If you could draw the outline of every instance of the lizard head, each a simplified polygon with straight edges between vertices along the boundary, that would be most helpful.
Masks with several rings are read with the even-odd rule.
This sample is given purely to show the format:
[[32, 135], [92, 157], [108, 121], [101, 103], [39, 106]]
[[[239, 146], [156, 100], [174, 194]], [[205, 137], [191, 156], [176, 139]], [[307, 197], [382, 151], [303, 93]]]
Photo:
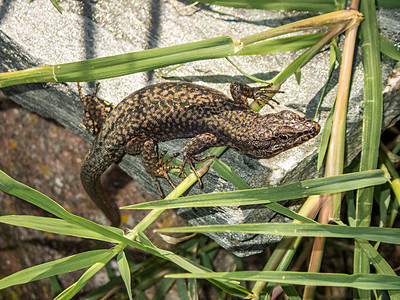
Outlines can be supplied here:
[[248, 132], [249, 145], [248, 150], [244, 152], [256, 158], [270, 158], [284, 151], [297, 146], [315, 137], [320, 132], [320, 125], [316, 122], [302, 117], [293, 112], [285, 110], [278, 113], [261, 116], [261, 122], [254, 125], [258, 127], [253, 134]]

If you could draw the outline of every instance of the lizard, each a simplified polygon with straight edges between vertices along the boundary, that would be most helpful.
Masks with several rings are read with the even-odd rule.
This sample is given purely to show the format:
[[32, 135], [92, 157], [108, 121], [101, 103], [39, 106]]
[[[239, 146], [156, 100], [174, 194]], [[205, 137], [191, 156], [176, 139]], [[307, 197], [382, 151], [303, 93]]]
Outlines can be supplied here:
[[[253, 87], [237, 82], [231, 83], [230, 88], [232, 99], [216, 89], [186, 82], [165, 82], [147, 86], [129, 95], [116, 106], [96, 96], [98, 84], [92, 95], [83, 96], [78, 82], [79, 95], [83, 105], [83, 125], [91, 134], [95, 135], [95, 139], [81, 166], [81, 181], [86, 192], [107, 217], [113, 226], [120, 225], [120, 216], [118, 207], [105, 197], [100, 181], [100, 176], [111, 164], [119, 162], [125, 154], [134, 155], [141, 154], [142, 162], [146, 170], [155, 180], [161, 196], [162, 192], [157, 178], [164, 177], [174, 187], [168, 175], [169, 170], [177, 168], [183, 172], [184, 165], [189, 164], [191, 170], [196, 174], [201, 186], [201, 181], [195, 169], [195, 164], [214, 157], [200, 158], [200, 153], [211, 147], [226, 145], [254, 158], [261, 159], [270, 158], [284, 151], [304, 143], [317, 135], [321, 128], [317, 122], [304, 118], [293, 112], [288, 110], [263, 115], [252, 110], [248, 104], [248, 99], [266, 103], [271, 98], [267, 95], [274, 92], [269, 89], [270, 85], [259, 87]], [[158, 143], [179, 138], [192, 138], [183, 149], [183, 166], [168, 166], [177, 152], [165, 161], [163, 159], [165, 152], [158, 154]]]

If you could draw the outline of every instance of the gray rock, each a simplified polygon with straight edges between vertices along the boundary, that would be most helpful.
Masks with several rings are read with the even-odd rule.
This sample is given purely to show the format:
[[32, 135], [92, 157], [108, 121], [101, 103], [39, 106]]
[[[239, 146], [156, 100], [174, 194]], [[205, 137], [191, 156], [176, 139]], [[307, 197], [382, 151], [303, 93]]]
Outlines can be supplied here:
[[[174, 45], [226, 35], [242, 37], [313, 15], [309, 13], [283, 12], [228, 8], [199, 4], [193, 7], [187, 7], [185, 2], [165, 1], [119, 1], [79, 2], [68, 0], [61, 2], [64, 13], [60, 15], [48, 1], [23, 1], [0, 0], [0, 72], [20, 70], [39, 65], [57, 64], [147, 49]], [[318, 176], [316, 161], [320, 136], [300, 147], [287, 151], [272, 159], [256, 161], [232, 149], [225, 152], [221, 159], [253, 187], [281, 184]], [[21, 105], [42, 115], [56, 120], [88, 141], [93, 139], [78, 126], [81, 121], [81, 107], [75, 84], [36, 83], [3, 88], [2, 92]], [[281, 103], [275, 110], [292, 109], [313, 119], [329, 66], [328, 52], [322, 52], [302, 69], [302, 82], [299, 86], [293, 76], [281, 87], [286, 93], [275, 97]], [[231, 224], [275, 221], [281, 218], [262, 206], [246, 207], [192, 208], [179, 210], [179, 214], [187, 219], [191, 225], [208, 224]], [[229, 83], [235, 80], [250, 83], [245, 77], [239, 76], [236, 70], [224, 59], [188, 63], [169, 74], [172, 80], [186, 80], [217, 88], [228, 94]], [[359, 55], [357, 59], [349, 108], [347, 135], [348, 139], [347, 160], [351, 161], [360, 151], [363, 82], [362, 73], [362, 61]], [[159, 77], [169, 68], [102, 81], [99, 96], [116, 104], [132, 92], [151, 83], [164, 81]], [[233, 61], [245, 71], [262, 79], [270, 79], [299, 55], [300, 51], [261, 56], [234, 57]], [[225, 248], [241, 257], [261, 252], [267, 244], [278, 241], [280, 237], [226, 233], [208, 235]], [[399, 117], [399, 66], [395, 67], [394, 61], [383, 57], [383, 79], [385, 83], [385, 127], [393, 124]], [[153, 193], [157, 193], [154, 183], [141, 164], [139, 157], [126, 156], [119, 165], [147, 190]], [[399, 43], [400, 10], [380, 10], [379, 14], [384, 34], [395, 43]], [[197, 185], [190, 190], [190, 194], [231, 190], [235, 188], [211, 170], [204, 178], [205, 188], [200, 191]], [[323, 125], [335, 97], [337, 72], [325, 99], [319, 119]], [[162, 143], [161, 148], [171, 153], [180, 152], [186, 140]], [[168, 191], [170, 187], [163, 182], [163, 188]], [[271, 108], [265, 107], [261, 113], [266, 113]]]

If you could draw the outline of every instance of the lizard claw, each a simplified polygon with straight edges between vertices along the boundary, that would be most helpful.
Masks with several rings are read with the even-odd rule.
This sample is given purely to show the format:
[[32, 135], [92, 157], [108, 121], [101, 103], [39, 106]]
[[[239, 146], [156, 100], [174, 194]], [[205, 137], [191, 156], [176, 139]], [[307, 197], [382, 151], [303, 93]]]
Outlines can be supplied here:
[[168, 158], [167, 160], [163, 161], [163, 159], [166, 153], [166, 151], [165, 151], [160, 154], [160, 155], [156, 165], [157, 165], [157, 169], [154, 171], [152, 175], [156, 182], [157, 187], [160, 195], [163, 199], [164, 198], [164, 194], [162, 191], [160, 184], [158, 180], [158, 177], [162, 177], [166, 179], [173, 188], [174, 190], [176, 187], [170, 178], [167, 172], [173, 169], [179, 169], [182, 167], [175, 165], [168, 166], [168, 165], [172, 160], [174, 158], [179, 155], [177, 154], [179, 153], [175, 153]]
[[195, 167], [195, 163], [196, 164], [212, 159], [216, 157], [215, 155], [211, 155], [203, 158], [199, 158], [194, 156], [187, 156], [185, 157], [181, 167], [180, 166], [180, 171], [178, 175], [179, 176], [183, 173], [187, 178], [187, 175], [184, 169], [185, 165], [188, 164], [191, 170], [195, 175], [197, 178], [197, 180], [201, 189], [203, 188], [203, 184], [200, 176]]
[[159, 194], [162, 199], [166, 197], [165, 196], [162, 190], [161, 186], [157, 177], [153, 176], [154, 180], [155, 180], [156, 184]]
[[262, 103], [269, 105], [273, 110], [274, 106], [269, 102], [274, 102], [274, 103], [279, 105], [280, 103], [267, 94], [270, 94], [283, 93], [283, 91], [274, 90], [268, 89], [273, 85], [270, 85], [272, 84], [264, 86], [258, 87], [253, 88], [253, 96], [252, 98], [256, 101], [259, 106], [261, 106], [261, 102]]
[[180, 168], [180, 170], [177, 176], [180, 177], [183, 173], [186, 178], [188, 176], [184, 168], [187, 162], [183, 162], [183, 163]]
[[180, 153], [175, 153], [170, 156], [166, 161], [163, 161], [164, 157], [166, 153], [166, 151], [164, 151], [160, 154], [159, 158], [158, 163], [159, 166], [164, 167], [168, 169], [168, 171], [175, 168], [180, 168], [177, 166], [167, 166], [172, 160], [174, 158], [178, 156], [179, 154]]
[[191, 170], [196, 176], [199, 183], [201, 190], [203, 187], [202, 181], [196, 169], [195, 168], [194, 164], [196, 163], [194, 157], [193, 159], [189, 159], [185, 158], [181, 167], [180, 166], [180, 171], [178, 174], [179, 177], [182, 173], [185, 175], [186, 178], [188, 176], [184, 168], [186, 164], [189, 164]]

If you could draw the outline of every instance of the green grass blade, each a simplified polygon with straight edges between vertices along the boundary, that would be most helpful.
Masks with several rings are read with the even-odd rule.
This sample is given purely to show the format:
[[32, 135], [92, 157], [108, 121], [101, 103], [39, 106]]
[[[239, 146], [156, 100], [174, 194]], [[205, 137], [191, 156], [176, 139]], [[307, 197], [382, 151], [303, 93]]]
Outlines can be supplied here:
[[305, 223], [318, 223], [316, 221], [301, 215], [282, 205], [276, 202], [274, 202], [272, 203], [266, 204], [265, 206], [274, 211], [278, 213], [291, 219], [299, 221]]
[[373, 170], [372, 171], [360, 172], [330, 177], [313, 179], [276, 187], [264, 188], [217, 193], [197, 195], [170, 200], [161, 200], [122, 207], [125, 209], [146, 209], [163, 208], [161, 209], [184, 207], [199, 207], [222, 206], [230, 206], [256, 204], [262, 204], [291, 199], [295, 199], [312, 195], [326, 194], [346, 191], [356, 189], [360, 187], [382, 184], [388, 181], [383, 170]]
[[375, 188], [374, 194], [374, 198], [379, 207], [379, 222], [376, 226], [383, 227], [393, 227], [391, 226], [387, 226], [388, 217], [388, 210], [390, 205], [391, 199], [391, 194], [390, 185], [391, 184], [387, 183], [385, 184]]
[[53, 276], [70, 272], [89, 267], [97, 262], [112, 258], [115, 254], [112, 250], [106, 249], [100, 249], [102, 250], [97, 250], [81, 253], [50, 262], [39, 265], [22, 270], [0, 280], [0, 290], [14, 285], [18, 285]]
[[222, 178], [231, 182], [236, 187], [240, 190], [249, 189], [251, 188], [238, 174], [233, 171], [232, 170], [229, 166], [219, 159], [215, 159], [214, 163], [213, 163], [212, 167]]
[[[360, 162], [360, 171], [375, 169], [377, 165], [382, 124], [383, 106], [382, 81], [382, 72], [380, 56], [380, 47], [376, 47], [380, 42], [379, 28], [376, 14], [375, 1], [371, 0], [361, 0], [360, 10], [364, 15], [364, 20], [360, 27], [360, 32], [362, 40], [361, 46], [363, 51], [364, 65], [364, 108], [362, 138], [362, 146]], [[367, 227], [370, 225], [374, 191], [374, 186], [359, 189], [357, 194], [356, 205], [356, 226]], [[369, 259], [357, 243], [354, 252], [354, 274], [370, 273]], [[371, 298], [367, 292], [360, 290], [354, 290], [354, 299], [362, 299]]]
[[392, 275], [396, 275], [395, 271], [393, 270], [387, 262], [371, 244], [367, 241], [363, 239], [356, 239], [356, 241], [367, 255], [370, 261], [373, 265], [379, 274]]
[[[141, 242], [148, 247], [153, 249], [158, 252], [160, 256], [174, 263], [178, 266], [187, 271], [193, 273], [208, 273], [211, 271], [203, 267], [196, 264], [170, 251], [161, 249], [154, 246], [148, 238], [140, 231], [138, 235]], [[230, 294], [238, 297], [245, 298], [252, 295], [250, 291], [239, 285], [226, 281], [210, 280], [212, 283], [221, 289]]]
[[115, 278], [110, 278], [110, 281], [98, 287], [93, 289], [88, 293], [87, 293], [83, 296], [80, 297], [79, 300], [96, 300], [101, 299], [108, 294], [110, 290], [115, 290], [119, 287], [121, 287], [123, 283], [122, 278], [118, 277], [113, 277]]
[[329, 83], [332, 77], [333, 71], [335, 70], [336, 64], [336, 60], [337, 62], [340, 58], [337, 57], [337, 52], [338, 54], [337, 47], [337, 39], [334, 39], [331, 44], [330, 49], [329, 69], [328, 73], [328, 77], [324, 85], [321, 95], [316, 112], [315, 119], [319, 112], [323, 102], [323, 100], [325, 97], [328, 86]]
[[34, 82], [59, 82], [82, 81], [91, 81], [121, 76], [155, 69], [171, 65], [193, 61], [226, 57], [234, 53], [235, 43], [232, 37], [224, 36], [202, 41], [162, 48], [150, 49], [131, 53], [92, 59], [70, 63], [33, 68], [21, 71], [0, 73], [0, 88], [18, 84]]
[[393, 163], [383, 149], [380, 150], [380, 156], [379, 154], [380, 160], [381, 160], [391, 176], [390, 185], [391, 189], [392, 189], [396, 199], [397, 199], [398, 204], [400, 204], [400, 176], [396, 169], [396, 168]]
[[94, 264], [82, 275], [78, 281], [69, 287], [56, 297], [55, 300], [59, 300], [70, 299], [78, 293], [94, 275], [98, 272], [115, 256], [116, 252], [109, 250], [110, 254], [108, 257], [106, 257], [101, 261]]
[[[326, 81], [322, 90], [321, 95], [316, 111], [314, 118], [314, 120], [318, 118], [317, 117], [319, 113], [324, 100], [329, 83], [330, 82], [332, 78], [333, 72], [335, 69], [337, 60], [338, 61], [340, 65], [341, 59], [340, 52], [337, 46], [337, 39], [333, 39], [331, 43], [330, 50], [330, 57], [329, 66], [328, 77]], [[319, 157], [320, 156], [324, 157], [326, 153], [319, 153]], [[320, 168], [319, 166], [318, 169]]]
[[[108, 242], [113, 243], [117, 243], [118, 241], [114, 239], [105, 236], [97, 232], [92, 231], [77, 225], [71, 223], [61, 219], [42, 217], [33, 216], [17, 215], [9, 215], [7, 216], [0, 216], [0, 223], [3, 223], [11, 225], [20, 226], [37, 230], [59, 234], [79, 237], [82, 238], [94, 239]], [[116, 233], [117, 234], [123, 236], [124, 232], [118, 228], [99, 225]]]
[[[283, 237], [277, 247], [271, 255], [268, 261], [264, 267], [262, 271], [285, 271], [288, 267], [296, 253], [302, 240], [302, 237], [296, 237], [298, 238], [290, 237]], [[252, 290], [255, 295], [259, 295], [264, 290], [266, 297], [271, 294], [274, 288], [275, 284], [268, 282], [257, 281], [254, 285], [253, 290]]]
[[93, 222], [74, 215], [68, 212], [52, 199], [41, 193], [13, 179], [0, 170], [0, 190], [15, 196], [47, 211], [58, 217], [78, 226], [91, 230], [108, 238], [134, 247], [144, 251], [148, 251], [148, 249], [137, 242], [120, 235], [114, 230], [107, 226], [102, 226]]
[[377, 4], [379, 7], [388, 8], [400, 8], [400, 2], [397, 0], [376, 0]]
[[387, 38], [382, 35], [380, 35], [380, 48], [381, 52], [389, 57], [398, 61], [400, 61], [400, 52], [393, 43], [388, 40]]
[[293, 300], [300, 300], [302, 299], [299, 294], [295, 287], [292, 285], [285, 284], [281, 284], [281, 286], [286, 295], [287, 295], [288, 299]]
[[[91, 81], [121, 76], [155, 69], [171, 65], [207, 59], [221, 58], [237, 54], [242, 47], [246, 47], [250, 44], [262, 41], [266, 39], [284, 34], [329, 26], [333, 26], [331, 30], [325, 35], [289, 67], [289, 71], [284, 75], [293, 74], [317, 53], [323, 46], [353, 23], [361, 22], [361, 15], [357, 12], [349, 10], [343, 10], [320, 16], [318, 16], [288, 24], [253, 35], [239, 39], [234, 37], [224, 36], [196, 42], [162, 48], [152, 49], [107, 57], [97, 58], [82, 61], [63, 64], [37, 67], [13, 72], [0, 73], [0, 88], [18, 84], [41, 82], [52, 82]], [[253, 51], [265, 53], [265, 47], [255, 46], [246, 49]], [[281, 74], [280, 78], [274, 78], [272, 83], [279, 84], [284, 80]], [[289, 47], [300, 47], [302, 42], [298, 41]]]
[[245, 72], [240, 68], [228, 57], [224, 58], [240, 73], [251, 80], [252, 81], [264, 84], [269, 84], [269, 82], [260, 79]]
[[320, 147], [318, 155], [317, 167], [318, 171], [321, 167], [327, 152], [328, 147], [331, 134], [332, 130], [333, 120], [335, 105], [336, 104], [334, 104], [330, 111], [325, 123], [320, 144]]
[[149, 299], [144, 292], [140, 291], [136, 291], [135, 293], [137, 298], [137, 300], [149, 300]]
[[[230, 169], [230, 167], [218, 159], [215, 159], [212, 168], [223, 178], [229, 181], [233, 184], [240, 190], [251, 189], [251, 187], [238, 175]], [[300, 215], [286, 207], [278, 203], [272, 203], [265, 205], [270, 209], [292, 219], [298, 220], [302, 222], [309, 223], [309, 222], [314, 223], [315, 221]]]
[[335, 1], [329, 0], [313, 1], [315, 0], [301, 1], [287, 0], [283, 1], [275, 0], [276, 1], [254, 0], [201, 0], [197, 2], [206, 3], [215, 5], [231, 7], [240, 8], [250, 8], [270, 10], [282, 10], [293, 11], [291, 10], [307, 11], [330, 12], [337, 9]]
[[302, 49], [310, 47], [321, 39], [324, 33], [315, 33], [311, 34], [299, 35], [294, 36], [263, 41], [257, 43], [246, 45], [236, 55], [251, 55], [270, 54], [278, 52], [292, 51], [296, 51]]
[[68, 218], [70, 214], [63, 208], [57, 203], [48, 197], [41, 193], [13, 179], [2, 171], [0, 169], [0, 189], [6, 193], [13, 195], [28, 202], [41, 208], [46, 211], [51, 213], [60, 218]]
[[165, 278], [163, 278], [161, 282], [157, 287], [157, 291], [155, 293], [152, 299], [153, 300], [161, 300], [165, 299], [165, 295], [167, 294], [168, 290], [170, 290], [173, 285], [176, 281], [175, 279]]
[[50, 1], [60, 14], [62, 14], [62, 9], [57, 0], [50, 0]]
[[57, 277], [55, 276], [51, 276], [49, 279], [51, 283], [51, 287], [50, 287], [53, 293], [56, 295], [62, 292], [63, 288], [61, 287], [60, 282], [59, 282]]
[[[375, 169], [377, 165], [379, 150], [379, 146], [382, 123], [383, 98], [382, 91], [382, 73], [380, 57], [380, 52], [376, 46], [380, 41], [374, 1], [371, 0], [361, 1], [361, 9], [364, 13], [365, 19], [360, 27], [360, 31], [362, 38], [362, 46], [364, 57], [364, 112], [363, 125], [362, 148], [360, 163], [360, 171]], [[360, 226], [368, 226], [370, 221], [370, 214], [372, 206], [373, 186], [360, 191], [358, 199], [360, 203], [358, 221]]]
[[121, 276], [123, 280], [130, 300], [132, 300], [131, 278], [131, 274], [128, 262], [125, 254], [124, 251], [122, 251], [118, 253], [117, 260], [118, 265]]
[[[378, 274], [390, 275], [394, 275], [394, 276], [398, 275], [395, 272], [387, 262], [379, 253], [368, 241], [360, 239], [356, 239], [358, 245], [364, 252], [368, 257], [370, 262], [371, 262], [377, 271]], [[390, 298], [391, 299], [395, 300], [399, 300], [400, 298], [400, 289], [396, 291], [389, 290], [391, 291], [388, 291]]]
[[372, 290], [376, 289], [383, 290], [398, 290], [400, 286], [400, 277], [391, 275], [362, 274], [354, 275], [326, 273], [294, 272], [270, 271], [238, 271], [236, 272], [217, 272], [202, 274], [193, 274], [187, 273], [183, 274], [167, 275], [168, 278], [192, 278], [215, 279], [241, 280], [252, 281], [256, 281], [256, 280], [280, 283], [303, 285], [324, 286], [351, 287], [366, 290]]
[[393, 244], [400, 244], [400, 229], [375, 227], [354, 227], [333, 225], [313, 224], [272, 223], [252, 223], [250, 224], [226, 225], [210, 225], [183, 227], [167, 228], [157, 229], [156, 232], [198, 232], [202, 233], [207, 232], [236, 232], [254, 234], [263, 234], [287, 236], [320, 237], [349, 238], [359, 238], [372, 241], [378, 241]]
[[176, 279], [177, 286], [177, 290], [179, 299], [182, 300], [191, 300], [189, 295], [189, 291], [184, 279], [178, 279], [177, 281]]
[[287, 67], [281, 72], [274, 77], [270, 82], [275, 85], [281, 84], [283, 82], [293, 74], [299, 71], [306, 64], [318, 53], [319, 53], [321, 49], [333, 39], [337, 37], [341, 32], [346, 29], [346, 24], [342, 24], [338, 23], [338, 24], [334, 26], [325, 34], [320, 39], [320, 40], [302, 54]]

